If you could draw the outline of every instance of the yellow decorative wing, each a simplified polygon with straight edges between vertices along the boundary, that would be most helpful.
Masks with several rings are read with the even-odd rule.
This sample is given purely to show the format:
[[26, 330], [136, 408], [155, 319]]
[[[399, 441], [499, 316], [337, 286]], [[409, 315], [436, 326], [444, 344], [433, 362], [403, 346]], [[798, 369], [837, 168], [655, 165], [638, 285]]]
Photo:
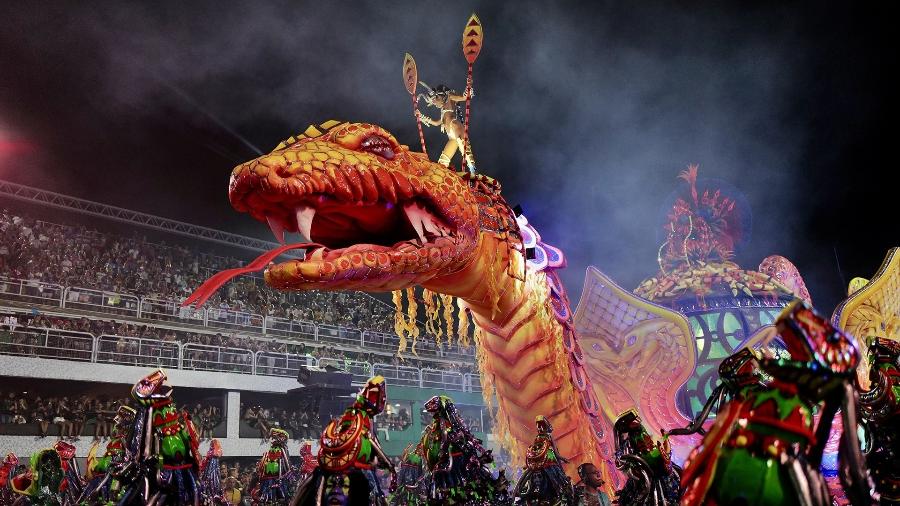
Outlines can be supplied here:
[[857, 278], [852, 281], [849, 290], [852, 294], [836, 308], [832, 318], [834, 324], [856, 337], [862, 352], [862, 361], [857, 369], [858, 377], [863, 388], [869, 388], [866, 340], [870, 337], [879, 337], [896, 340], [900, 340], [900, 248], [895, 247], [888, 252], [880, 268], [868, 283], [864, 285]]
[[592, 265], [587, 271], [584, 288], [574, 321], [586, 357], [585, 366], [597, 397], [608, 419], [614, 420], [617, 414], [636, 407], [648, 430], [655, 434], [686, 425], [690, 420], [676, 408], [676, 393], [693, 373], [697, 360], [696, 344], [687, 319], [680, 313], [653, 303], [622, 288]]

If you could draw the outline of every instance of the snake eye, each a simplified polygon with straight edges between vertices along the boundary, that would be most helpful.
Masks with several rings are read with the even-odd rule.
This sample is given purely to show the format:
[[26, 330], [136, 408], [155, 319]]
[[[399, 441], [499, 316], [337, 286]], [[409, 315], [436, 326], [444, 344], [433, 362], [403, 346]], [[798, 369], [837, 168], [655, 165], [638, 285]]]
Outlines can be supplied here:
[[394, 148], [391, 142], [381, 135], [374, 134], [368, 136], [360, 143], [359, 148], [362, 151], [368, 152], [389, 160], [393, 160], [395, 156]]

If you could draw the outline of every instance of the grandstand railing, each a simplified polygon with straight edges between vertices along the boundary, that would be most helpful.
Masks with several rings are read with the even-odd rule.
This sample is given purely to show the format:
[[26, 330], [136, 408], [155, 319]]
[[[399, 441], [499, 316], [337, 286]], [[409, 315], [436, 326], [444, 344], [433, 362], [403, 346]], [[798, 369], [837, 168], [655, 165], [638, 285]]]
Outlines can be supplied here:
[[442, 371], [433, 369], [422, 369], [420, 375], [421, 381], [420, 386], [424, 388], [439, 388], [451, 390], [464, 391], [464, 374], [457, 372]]
[[0, 277], [0, 295], [11, 300], [26, 302], [35, 302], [41, 304], [47, 304], [52, 302], [61, 307], [63, 298], [63, 294], [65, 287], [56, 284], [46, 283], [35, 280], [24, 280]]
[[88, 333], [44, 328], [17, 328], [13, 330], [0, 330], [0, 354], [33, 357], [150, 367], [286, 377], [296, 378], [302, 366], [332, 367], [350, 373], [354, 383], [363, 383], [375, 375], [381, 375], [395, 385], [458, 391], [480, 391], [481, 387], [476, 375], [395, 365], [328, 358], [317, 359], [311, 356], [263, 351], [256, 352], [243, 348], [206, 345], [195, 343], [180, 343], [155, 339], [109, 335], [95, 337]]
[[318, 329], [316, 324], [312, 322], [300, 320], [296, 320], [267, 316], [264, 320], [264, 333], [270, 335], [303, 339], [313, 341], [318, 340]]
[[95, 348], [95, 338], [91, 334], [79, 332], [40, 328], [30, 328], [20, 330], [0, 331], [0, 354], [42, 358], [58, 358], [69, 360], [89, 362], [93, 360], [93, 352]]
[[96, 340], [95, 362], [99, 362], [145, 366], [153, 367], [180, 368], [182, 352], [180, 343], [152, 339], [109, 335], [101, 335]]
[[63, 292], [61, 307], [73, 309], [83, 309], [128, 316], [137, 317], [139, 313], [140, 302], [138, 297], [130, 295], [79, 287], [66, 287]]
[[[160, 321], [172, 321], [213, 328], [250, 331], [264, 335], [374, 349], [393, 352], [399, 344], [400, 338], [393, 334], [320, 323], [267, 316], [223, 308], [211, 307], [203, 309], [184, 307], [177, 301], [78, 287], [67, 287], [35, 280], [24, 280], [0, 276], [0, 298], [43, 305], [52, 305], [63, 308], [88, 310], [101, 313]], [[420, 346], [419, 351], [440, 358], [471, 361], [474, 352], [453, 351], [443, 348], [432, 350]]]
[[176, 302], [169, 300], [143, 297], [139, 306], [139, 317], [152, 320], [165, 321], [177, 321], [197, 325], [206, 325], [207, 319], [207, 311], [188, 306], [182, 306]]
[[249, 374], [255, 374], [255, 363], [253, 352], [247, 349], [205, 345], [193, 343], [182, 344], [182, 369]]

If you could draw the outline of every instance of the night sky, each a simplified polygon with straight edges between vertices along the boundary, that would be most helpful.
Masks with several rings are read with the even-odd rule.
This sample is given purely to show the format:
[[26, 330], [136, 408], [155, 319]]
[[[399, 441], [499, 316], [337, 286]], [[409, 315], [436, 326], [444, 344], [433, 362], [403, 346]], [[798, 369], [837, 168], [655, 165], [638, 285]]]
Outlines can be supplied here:
[[[520, 204], [547, 241], [563, 248], [570, 260], [563, 276], [572, 297], [578, 299], [586, 266], [593, 264], [630, 289], [655, 272], [661, 212], [668, 196], [682, 185], [676, 175], [690, 163], [700, 164], [700, 177], [720, 179], [742, 191], [753, 215], [753, 236], [736, 261], [752, 269], [767, 255], [779, 253], [794, 261], [805, 278], [816, 304], [827, 314], [844, 296], [846, 279], [874, 274], [889, 247], [900, 245], [896, 158], [897, 79], [896, 2], [849, 2], [842, 4], [608, 2], [585, 5], [544, 1], [454, 2], [271, 2], [21, 3], [7, 8], [0, 20], [0, 178], [199, 224], [272, 239], [265, 226], [231, 210], [225, 194], [231, 167], [270, 149], [308, 124], [334, 118], [381, 123], [406, 144], [418, 145], [409, 99], [400, 77], [404, 51], [417, 58], [420, 80], [462, 89], [466, 66], [460, 50], [461, 29], [473, 9], [483, 21], [486, 44], [476, 65], [471, 136], [480, 171], [502, 180], [507, 201]], [[433, 128], [426, 132], [432, 153], [443, 145], [442, 133]]]

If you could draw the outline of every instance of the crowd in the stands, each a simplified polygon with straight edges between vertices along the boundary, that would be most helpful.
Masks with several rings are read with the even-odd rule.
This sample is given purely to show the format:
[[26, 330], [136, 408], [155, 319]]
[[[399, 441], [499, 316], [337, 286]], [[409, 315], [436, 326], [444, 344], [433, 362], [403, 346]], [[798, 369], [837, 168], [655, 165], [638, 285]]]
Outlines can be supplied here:
[[[113, 420], [120, 404], [134, 405], [129, 398], [117, 398], [84, 394], [75, 396], [42, 396], [35, 392], [24, 392], [5, 388], [0, 391], [0, 433], [10, 432], [10, 426], [29, 426], [26, 431], [18, 430], [13, 432], [21, 434], [35, 434], [40, 438], [50, 436], [77, 441], [83, 436], [92, 436], [96, 440], [108, 438], [113, 427]], [[201, 438], [210, 438], [214, 429], [221, 424], [224, 418], [221, 407], [205, 402], [196, 402], [191, 405], [181, 406], [192, 418]]]
[[[90, 230], [83, 226], [59, 225], [21, 216], [0, 209], [0, 275], [18, 279], [34, 280], [62, 285], [99, 289], [160, 299], [182, 300], [213, 273], [242, 264], [240, 260], [203, 253], [181, 245], [152, 242], [142, 235], [118, 236]], [[257, 278], [243, 277], [229, 284], [209, 301], [211, 306], [271, 316], [387, 332], [393, 330], [393, 308], [361, 292], [280, 292], [269, 289]]]
[[[42, 292], [49, 298], [61, 297], [40, 283], [100, 290], [170, 301], [181, 301], [213, 273], [242, 264], [241, 260], [218, 256], [162, 241], [156, 243], [136, 234], [129, 237], [98, 232], [82, 226], [59, 225], [0, 210], [0, 294], [13, 289], [13, 282], [3, 278], [27, 280], [24, 289], [28, 295], [40, 299]], [[298, 322], [302, 321], [393, 334], [395, 309], [363, 292], [281, 292], [270, 289], [257, 277], [243, 276], [228, 284], [210, 299], [207, 308], [244, 312], [247, 324], [261, 325], [248, 314], [269, 316]], [[109, 324], [93, 320], [77, 322], [75, 330], [84, 330], [82, 326], [91, 325], [89, 332], [96, 334], [136, 335], [142, 333], [158, 339], [163, 337], [158, 329], [125, 323]], [[432, 339], [419, 340], [417, 348], [421, 355], [434, 355], [437, 350]], [[67, 295], [67, 302], [78, 302], [87, 295], [71, 288]], [[472, 357], [474, 350], [455, 348], [451, 344], [449, 350]], [[197, 342], [177, 335], [173, 339], [183, 342]], [[126, 304], [114, 297], [105, 304]], [[193, 339], [204, 339], [198, 333]]]

